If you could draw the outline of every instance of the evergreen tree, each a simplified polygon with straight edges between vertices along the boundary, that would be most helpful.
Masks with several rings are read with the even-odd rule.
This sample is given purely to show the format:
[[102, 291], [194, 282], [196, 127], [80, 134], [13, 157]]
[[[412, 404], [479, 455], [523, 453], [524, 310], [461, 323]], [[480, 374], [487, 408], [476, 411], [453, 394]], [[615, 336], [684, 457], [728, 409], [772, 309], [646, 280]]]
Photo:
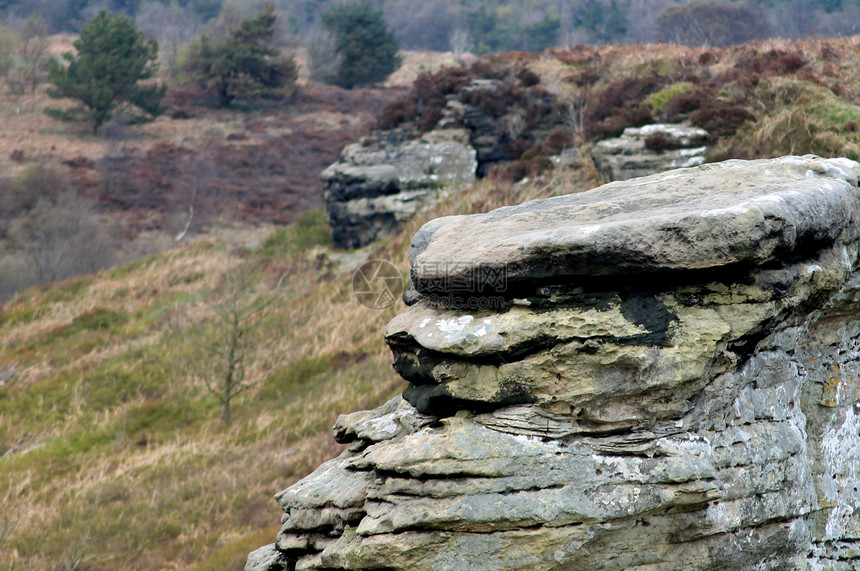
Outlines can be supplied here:
[[47, 81], [54, 86], [47, 91], [52, 98], [70, 98], [79, 100], [84, 106], [67, 110], [46, 109], [46, 114], [62, 120], [84, 120], [92, 123], [94, 134], [110, 118], [117, 107], [131, 105], [147, 115], [130, 113], [133, 120], [141, 120], [161, 114], [166, 109], [160, 104], [166, 90], [166, 84], [140, 85], [140, 81], [152, 78], [157, 70], [158, 43], [154, 40], [144, 41], [140, 32], [126, 16], [120, 15], [113, 16], [106, 11], [102, 11], [84, 25], [80, 38], [73, 43], [78, 53], [68, 52], [62, 56], [67, 65], [52, 60]]
[[347, 89], [379, 82], [384, 80], [399, 67], [401, 60], [398, 54], [399, 46], [393, 34], [388, 28], [381, 11], [373, 9], [367, 0], [358, 0], [330, 7], [322, 16], [323, 26], [335, 37], [342, 60], [337, 76], [333, 83]]
[[206, 35], [202, 36], [193, 48], [186, 65], [187, 70], [197, 83], [215, 95], [220, 106], [225, 107], [238, 98], [259, 97], [284, 97], [294, 92], [297, 67], [293, 59], [285, 57], [270, 44], [274, 36], [276, 18], [273, 4], [268, 3], [256, 16], [245, 18], [223, 38], [212, 40]]

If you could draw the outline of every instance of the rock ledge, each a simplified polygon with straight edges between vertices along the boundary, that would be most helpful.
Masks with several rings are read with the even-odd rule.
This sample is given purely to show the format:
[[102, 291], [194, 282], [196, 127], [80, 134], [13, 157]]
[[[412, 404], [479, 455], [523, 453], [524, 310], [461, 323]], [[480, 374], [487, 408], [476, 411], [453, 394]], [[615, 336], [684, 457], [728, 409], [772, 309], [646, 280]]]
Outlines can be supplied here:
[[385, 334], [398, 372], [410, 383], [404, 393], [378, 409], [340, 417], [333, 436], [350, 448], [276, 497], [285, 513], [276, 543], [251, 553], [245, 570], [306, 569], [644, 570], [850, 570], [860, 568], [860, 277], [858, 162], [808, 156], [705, 166], [607, 186], [588, 192], [474, 215], [433, 220], [416, 234], [412, 251], [412, 305], [389, 324]]

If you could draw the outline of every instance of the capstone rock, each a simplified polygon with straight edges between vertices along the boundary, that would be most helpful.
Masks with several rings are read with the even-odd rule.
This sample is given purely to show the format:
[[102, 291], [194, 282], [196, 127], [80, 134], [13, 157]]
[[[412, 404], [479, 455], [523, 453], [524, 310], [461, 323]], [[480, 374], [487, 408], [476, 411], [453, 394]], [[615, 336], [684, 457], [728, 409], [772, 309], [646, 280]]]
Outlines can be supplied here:
[[470, 216], [440, 218], [424, 226], [413, 239], [410, 305], [384, 332], [398, 372], [410, 383], [402, 395], [375, 410], [340, 416], [333, 435], [350, 448], [277, 496], [285, 515], [275, 544], [253, 552], [246, 569], [318, 569], [647, 570], [860, 570], [860, 257], [858, 162], [807, 156], [706, 165], [608, 185], [591, 191]]

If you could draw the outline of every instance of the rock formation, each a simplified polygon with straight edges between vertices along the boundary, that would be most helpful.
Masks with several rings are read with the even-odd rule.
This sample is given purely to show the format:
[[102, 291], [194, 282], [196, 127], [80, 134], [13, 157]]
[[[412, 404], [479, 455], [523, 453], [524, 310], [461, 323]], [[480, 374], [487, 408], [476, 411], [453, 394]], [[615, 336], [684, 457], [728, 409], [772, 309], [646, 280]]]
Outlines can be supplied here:
[[755, 161], [731, 161], [609, 184], [593, 191], [526, 203], [482, 214], [441, 218], [428, 223], [413, 237], [409, 306], [385, 331], [397, 371], [410, 383], [403, 394], [380, 408], [341, 416], [334, 428], [335, 438], [349, 449], [276, 497], [285, 512], [276, 542], [251, 553], [246, 570], [304, 569], [643, 570], [848, 570], [860, 567], [860, 273], [856, 270], [860, 240], [860, 163], [809, 156]]
[[627, 180], [653, 174], [672, 169], [696, 166], [704, 164], [708, 133], [702, 128], [671, 124], [653, 124], [638, 128], [629, 127], [625, 129], [621, 137], [598, 142], [592, 151], [591, 155], [597, 169], [606, 180], [613, 181]]
[[[412, 92], [401, 104], [415, 109], [392, 123], [381, 116], [381, 124], [389, 126], [361, 142], [346, 146], [337, 161], [322, 173], [325, 190], [326, 206], [335, 244], [341, 247], [359, 247], [390, 233], [407, 219], [435, 204], [442, 187], [455, 188], [487, 174], [493, 165], [506, 164], [528, 153], [533, 161], [539, 155], [555, 162], [569, 165], [579, 161], [578, 154], [566, 146], [570, 141], [562, 126], [559, 105], [554, 96], [536, 84], [511, 76], [511, 70], [498, 70], [495, 74], [506, 79], [467, 79], [459, 75], [466, 71], [459, 68], [440, 72], [419, 83], [433, 94]], [[446, 95], [436, 89], [447, 90]]]
[[417, 140], [401, 141], [394, 132], [376, 139], [372, 138], [346, 146], [337, 161], [322, 172], [321, 177], [326, 187], [325, 194], [326, 206], [335, 244], [341, 247], [360, 247], [393, 232], [399, 225], [419, 212], [430, 208], [438, 201], [440, 189], [447, 185], [465, 184], [474, 180], [477, 166], [475, 149], [468, 144], [468, 133], [460, 129], [446, 129], [432, 132]]

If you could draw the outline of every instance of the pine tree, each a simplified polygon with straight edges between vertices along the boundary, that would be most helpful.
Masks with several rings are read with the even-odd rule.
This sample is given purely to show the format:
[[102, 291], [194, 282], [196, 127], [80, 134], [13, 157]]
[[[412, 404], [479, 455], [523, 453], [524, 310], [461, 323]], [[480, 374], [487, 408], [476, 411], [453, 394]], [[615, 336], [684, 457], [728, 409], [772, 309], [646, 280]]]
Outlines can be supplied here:
[[53, 98], [70, 98], [79, 100], [85, 106], [67, 110], [47, 109], [45, 113], [62, 120], [84, 120], [92, 123], [94, 133], [111, 118], [114, 110], [119, 106], [128, 104], [143, 111], [145, 115], [130, 113], [133, 120], [144, 120], [161, 114], [166, 109], [160, 103], [167, 89], [165, 84], [139, 85], [140, 81], [152, 78], [157, 70], [158, 43], [154, 40], [144, 41], [141, 33], [127, 17], [122, 15], [114, 16], [103, 10], [84, 25], [80, 38], [73, 43], [77, 53], [68, 52], [63, 55], [66, 66], [56, 61], [51, 61], [48, 80], [53, 86], [47, 93]]
[[185, 68], [199, 85], [215, 95], [220, 106], [225, 107], [237, 98], [260, 97], [282, 97], [290, 95], [294, 91], [297, 67], [293, 59], [285, 57], [270, 44], [274, 36], [276, 19], [273, 4], [269, 3], [255, 16], [246, 18], [224, 38], [212, 40], [206, 35], [202, 35], [194, 47]]
[[343, 58], [334, 84], [349, 89], [382, 81], [398, 68], [401, 61], [398, 55], [399, 47], [393, 34], [388, 28], [381, 11], [376, 10], [365, 0], [359, 0], [332, 7], [322, 15], [323, 26], [336, 38], [339, 54]]

